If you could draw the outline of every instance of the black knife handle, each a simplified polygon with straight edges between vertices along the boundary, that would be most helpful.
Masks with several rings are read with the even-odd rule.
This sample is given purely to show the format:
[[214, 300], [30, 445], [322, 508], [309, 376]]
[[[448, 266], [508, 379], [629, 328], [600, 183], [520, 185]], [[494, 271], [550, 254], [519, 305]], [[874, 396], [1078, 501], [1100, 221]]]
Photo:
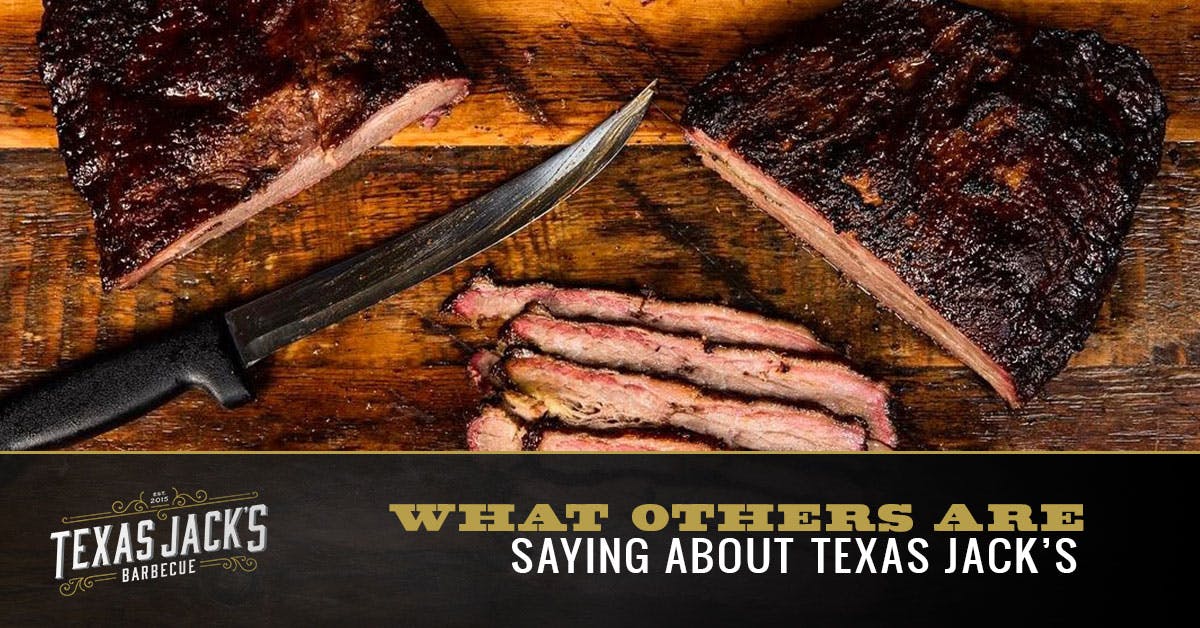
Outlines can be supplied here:
[[90, 433], [94, 433], [145, 413], [192, 387], [199, 387], [210, 393], [225, 407], [231, 408], [249, 401], [252, 397], [240, 359], [222, 319], [206, 318], [158, 339], [95, 358], [0, 401], [0, 450], [22, 450], [50, 446]]

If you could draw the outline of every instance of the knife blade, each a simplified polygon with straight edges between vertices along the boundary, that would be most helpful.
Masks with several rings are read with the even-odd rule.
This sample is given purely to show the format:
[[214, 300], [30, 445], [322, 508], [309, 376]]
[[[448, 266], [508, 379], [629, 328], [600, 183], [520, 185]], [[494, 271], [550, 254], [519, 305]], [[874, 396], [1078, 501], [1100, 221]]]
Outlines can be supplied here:
[[208, 316], [164, 336], [136, 344], [128, 349], [97, 357], [0, 401], [0, 450], [43, 448], [112, 427], [157, 407], [190, 388], [202, 388], [228, 409], [252, 400], [245, 370], [287, 345], [452, 268], [517, 233], [592, 180], [620, 153], [646, 114], [655, 91], [653, 82], [638, 96], [578, 141], [548, 160], [481, 197], [404, 235], [222, 314]]

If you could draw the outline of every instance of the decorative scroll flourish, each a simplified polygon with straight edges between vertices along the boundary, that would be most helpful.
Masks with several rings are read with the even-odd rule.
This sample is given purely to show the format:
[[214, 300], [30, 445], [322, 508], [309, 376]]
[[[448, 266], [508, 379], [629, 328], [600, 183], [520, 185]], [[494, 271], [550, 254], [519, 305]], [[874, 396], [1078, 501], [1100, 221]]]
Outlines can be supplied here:
[[240, 555], [199, 561], [200, 568], [211, 567], [220, 567], [224, 570], [234, 572], [238, 571], [249, 572], [256, 571], [258, 564], [257, 560], [252, 557]]
[[72, 578], [60, 584], [58, 588], [59, 594], [65, 597], [70, 597], [81, 591], [87, 591], [92, 589], [95, 585], [95, 583], [109, 581], [117, 579], [117, 573], [112, 572]]
[[260, 496], [257, 491], [210, 498], [206, 490], [200, 489], [190, 493], [171, 487], [174, 496], [164, 503], [151, 505], [145, 501], [144, 492], [140, 493], [137, 498], [126, 501], [118, 500], [113, 502], [109, 511], [75, 516], [65, 516], [61, 518], [63, 524], [83, 523], [153, 512], [159, 520], [165, 521], [171, 511], [203, 506], [255, 499]]

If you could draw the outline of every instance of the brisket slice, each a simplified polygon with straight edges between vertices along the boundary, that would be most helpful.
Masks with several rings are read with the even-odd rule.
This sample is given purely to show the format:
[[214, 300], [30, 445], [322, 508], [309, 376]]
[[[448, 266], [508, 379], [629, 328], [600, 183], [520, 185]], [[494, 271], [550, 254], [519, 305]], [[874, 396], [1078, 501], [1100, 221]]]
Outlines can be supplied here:
[[[897, 436], [889, 416], [889, 395], [886, 388], [836, 362], [800, 359], [765, 350], [733, 347], [711, 346], [696, 338], [665, 334], [637, 327], [561, 320], [544, 314], [530, 312], [520, 315], [509, 323], [504, 339], [511, 345], [522, 345], [581, 364], [681, 379], [706, 389], [781, 400], [815, 403], [837, 414], [859, 417], [865, 421], [871, 437], [893, 447], [897, 445]], [[480, 357], [485, 372], [492, 360]]]
[[705, 80], [693, 92], [683, 119], [687, 135], [707, 163], [879, 300], [976, 370], [1013, 406], [1035, 395], [1085, 342], [1110, 287], [1138, 196], [1159, 168], [1166, 116], [1163, 96], [1147, 62], [1133, 49], [1109, 44], [1095, 33], [1023, 28], [986, 11], [943, 0], [852, 0], [800, 28], [790, 42], [748, 54]]
[[438, 26], [417, 0], [182, 0], [178, 2], [127, 0], [46, 0], [40, 40], [43, 78], [50, 90], [62, 154], [74, 184], [93, 209], [104, 287], [132, 285], [161, 265], [230, 230], [264, 208], [298, 194], [409, 123], [436, 116], [466, 95], [468, 83], [463, 65]]
[[641, 325], [667, 332], [695, 335], [715, 342], [754, 345], [801, 353], [832, 353], [809, 330], [797, 324], [768, 318], [755, 314], [711, 304], [665, 302], [652, 297], [591, 289], [561, 288], [542, 283], [513, 286], [499, 286], [485, 275], [477, 275], [463, 291], [451, 300], [446, 309], [451, 314], [475, 325], [484, 320], [508, 320], [518, 315], [532, 304], [539, 304], [554, 315], [562, 317]]
[[472, 451], [499, 452], [512, 452], [523, 451], [526, 434], [526, 429], [524, 425], [512, 417], [504, 410], [495, 406], [485, 406], [480, 412], [478, 416], [470, 421], [467, 428], [467, 448]]
[[496, 380], [494, 373], [495, 367], [501, 362], [502, 357], [498, 352], [486, 349], [482, 349], [475, 352], [470, 359], [467, 366], [467, 370], [471, 380], [482, 393], [489, 395], [496, 391], [500, 384]]
[[513, 452], [530, 450], [552, 452], [694, 452], [715, 451], [714, 447], [702, 442], [681, 437], [633, 432], [615, 433], [595, 433], [558, 429], [543, 429], [536, 426], [528, 426], [504, 410], [495, 406], [487, 406], [470, 423], [467, 430], [468, 448], [473, 451], [504, 452]]
[[719, 449], [700, 441], [666, 435], [644, 434], [633, 431], [618, 433], [597, 433], [574, 430], [559, 430], [551, 429], [540, 432], [535, 451], [554, 452], [667, 452], [677, 453], [684, 452], [713, 452]]
[[822, 451], [862, 450], [865, 446], [865, 432], [860, 426], [841, 422], [825, 413], [766, 401], [746, 401], [713, 396], [688, 385], [641, 375], [584, 367], [550, 357], [524, 352], [514, 352], [498, 367], [500, 374], [511, 383], [511, 389], [519, 392], [542, 410], [539, 414], [554, 418], [571, 427], [593, 430], [677, 428], [713, 437], [733, 447], [758, 450]]

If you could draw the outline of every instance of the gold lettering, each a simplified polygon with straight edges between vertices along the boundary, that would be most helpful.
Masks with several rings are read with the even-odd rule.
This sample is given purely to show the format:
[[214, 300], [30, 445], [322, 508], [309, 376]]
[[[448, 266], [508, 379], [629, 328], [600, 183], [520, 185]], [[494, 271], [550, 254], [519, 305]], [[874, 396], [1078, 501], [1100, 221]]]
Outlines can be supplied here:
[[666, 509], [662, 506], [658, 504], [643, 504], [636, 507], [633, 511], [631, 517], [634, 524], [639, 530], [646, 532], [657, 532], [663, 530], [669, 522], [669, 515]]
[[602, 527], [598, 520], [609, 518], [609, 504], [567, 504], [566, 513], [568, 517], [576, 517], [576, 522], [574, 526], [574, 532], [602, 532]]
[[539, 503], [532, 508], [523, 522], [517, 526], [518, 530], [524, 532], [568, 532], [568, 526], [562, 523], [554, 509], [549, 504]]
[[989, 532], [1006, 532], [1019, 531], [1024, 532], [1037, 531], [1039, 526], [1032, 521], [1032, 508], [1024, 504], [989, 504], [988, 507], [992, 514], [992, 522], [988, 527]]
[[826, 509], [829, 514], [829, 520], [824, 529], [830, 532], [850, 532], [855, 531], [866, 532], [875, 531], [876, 526], [871, 521], [870, 508], [862, 504], [827, 504]]
[[1042, 530], [1052, 532], [1080, 532], [1084, 531], [1083, 504], [1043, 504], [1041, 510], [1046, 516], [1046, 523], [1042, 526]]
[[771, 504], [718, 504], [717, 508], [722, 514], [721, 522], [718, 526], [718, 531], [725, 532], [769, 532], [774, 530], [774, 526], [769, 522], [770, 515], [774, 508]]
[[459, 509], [464, 516], [464, 520], [459, 526], [459, 530], [465, 532], [510, 532], [515, 530], [510, 518], [515, 506], [511, 504], [460, 504]]
[[454, 504], [391, 504], [388, 509], [395, 514], [406, 531], [413, 532], [424, 530], [431, 532], [439, 531], [450, 513], [456, 510]]
[[678, 526], [678, 530], [682, 532], [702, 532], [707, 531], [708, 527], [703, 518], [711, 518], [714, 514], [714, 506], [711, 504], [672, 504], [672, 517], [683, 519]]
[[885, 504], [878, 509], [878, 517], [880, 521], [878, 528], [881, 532], [904, 533], [911, 531], [913, 527], [913, 520], [911, 516], [912, 508], [912, 504]]
[[934, 525], [933, 530], [939, 532], [979, 532], [984, 530], [983, 526], [978, 523], [973, 516], [969, 508], [964, 504], [953, 504], [947, 511], [940, 523]]
[[820, 517], [823, 508], [818, 504], [779, 504], [776, 509], [782, 514], [782, 520], [775, 530], [779, 532], [816, 532], [821, 530], [822, 523]]

